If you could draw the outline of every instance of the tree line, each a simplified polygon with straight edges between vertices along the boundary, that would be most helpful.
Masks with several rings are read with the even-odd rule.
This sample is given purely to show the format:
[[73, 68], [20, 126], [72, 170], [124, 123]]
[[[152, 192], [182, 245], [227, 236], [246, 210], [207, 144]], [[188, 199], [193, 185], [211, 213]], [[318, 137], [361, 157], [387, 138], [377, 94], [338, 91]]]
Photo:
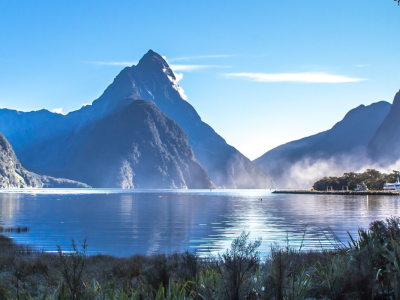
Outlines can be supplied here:
[[399, 171], [394, 171], [389, 174], [381, 173], [374, 169], [368, 169], [363, 173], [354, 173], [356, 172], [345, 173], [340, 177], [336, 177], [332, 176], [328, 177], [324, 177], [316, 182], [315, 182], [313, 186], [314, 190], [322, 191], [326, 190], [327, 186], [332, 188], [334, 190], [342, 190], [342, 187], [347, 187], [351, 190], [355, 189], [359, 185], [364, 184], [371, 190], [382, 190], [385, 182], [392, 183], [397, 181], [397, 177], [400, 176]]

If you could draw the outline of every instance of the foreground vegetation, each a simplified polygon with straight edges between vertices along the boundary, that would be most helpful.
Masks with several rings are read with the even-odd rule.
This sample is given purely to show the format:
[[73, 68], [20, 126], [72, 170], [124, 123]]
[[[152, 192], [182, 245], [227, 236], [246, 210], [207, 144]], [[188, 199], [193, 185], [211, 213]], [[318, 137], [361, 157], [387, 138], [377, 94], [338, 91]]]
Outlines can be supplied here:
[[370, 224], [369, 230], [360, 229], [358, 239], [351, 237], [351, 242], [346, 245], [340, 242], [333, 234], [330, 240], [335, 249], [328, 251], [306, 251], [284, 247], [272, 246], [269, 257], [261, 259], [258, 250], [261, 240], [250, 242], [246, 233], [242, 233], [225, 253], [217, 257], [200, 258], [196, 254], [188, 252], [171, 254], [138, 255], [122, 258], [105, 255], [86, 256], [86, 240], [80, 248], [73, 242], [72, 252], [67, 255], [59, 248], [58, 254], [38, 252], [24, 246], [16, 245], [6, 237], [0, 235], [0, 299], [278, 299], [400, 299], [400, 219], [394, 217], [383, 221], [376, 221]]
[[365, 184], [370, 190], [382, 190], [384, 182], [392, 183], [397, 181], [397, 177], [400, 176], [399, 171], [394, 171], [390, 174], [380, 173], [379, 171], [372, 169], [368, 169], [363, 173], [356, 173], [352, 172], [348, 173], [344, 173], [342, 177], [324, 177], [318, 181], [314, 183], [313, 188], [314, 190], [321, 191], [326, 190], [327, 186], [332, 188], [334, 190], [342, 190], [342, 187], [348, 186], [349, 190], [353, 190], [359, 185]]

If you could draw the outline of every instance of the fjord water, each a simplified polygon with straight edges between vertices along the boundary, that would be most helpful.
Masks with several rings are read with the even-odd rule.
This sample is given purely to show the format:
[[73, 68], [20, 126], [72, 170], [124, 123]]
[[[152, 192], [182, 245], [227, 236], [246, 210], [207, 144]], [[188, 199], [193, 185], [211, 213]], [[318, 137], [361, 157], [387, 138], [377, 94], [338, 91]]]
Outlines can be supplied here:
[[103, 253], [121, 256], [125, 256], [137, 253], [146, 253], [182, 251], [186, 249], [195, 250], [205, 255], [226, 249], [234, 238], [238, 236], [243, 230], [251, 232], [251, 239], [262, 237], [261, 253], [268, 254], [272, 242], [284, 246], [288, 242], [293, 247], [299, 247], [305, 230], [304, 249], [319, 249], [333, 247], [320, 229], [330, 227], [343, 242], [348, 240], [347, 230], [355, 237], [359, 227], [367, 227], [371, 221], [398, 215], [400, 207], [400, 196], [359, 196], [274, 194], [269, 190], [123, 190], [88, 189], [38, 190], [22, 192], [3, 191], [0, 195], [0, 226], [5, 227], [27, 226], [30, 230], [26, 233], [16, 233], [8, 234], [18, 243], [24, 243], [48, 251], [56, 251], [56, 244], [68, 251], [72, 238], [81, 243], [87, 237], [90, 253]]

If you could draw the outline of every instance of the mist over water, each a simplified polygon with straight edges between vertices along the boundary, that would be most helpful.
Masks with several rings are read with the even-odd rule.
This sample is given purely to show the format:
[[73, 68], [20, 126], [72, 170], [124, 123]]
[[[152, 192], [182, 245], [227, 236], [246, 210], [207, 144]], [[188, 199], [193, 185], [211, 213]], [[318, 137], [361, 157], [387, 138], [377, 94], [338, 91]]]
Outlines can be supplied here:
[[362, 173], [369, 169], [375, 169], [383, 173], [392, 173], [393, 170], [400, 170], [400, 159], [393, 163], [381, 163], [373, 162], [363, 153], [359, 153], [359, 154], [336, 156], [326, 159], [317, 159], [309, 157], [303, 159], [295, 163], [291, 166], [282, 174], [281, 178], [277, 183], [278, 188], [297, 189], [310, 189], [316, 181], [324, 177], [337, 176], [335, 177], [341, 176], [345, 173], [355, 172], [356, 173]]
[[288, 237], [291, 246], [298, 247], [306, 228], [305, 249], [317, 249], [332, 247], [321, 234], [320, 228], [331, 227], [343, 241], [348, 240], [347, 230], [356, 236], [358, 227], [367, 227], [370, 222], [377, 219], [384, 219], [392, 215], [398, 215], [400, 207], [400, 198], [396, 196], [368, 196], [290, 195], [274, 194], [267, 190], [129, 190], [95, 190], [35, 190], [36, 197], [31, 196], [31, 192], [23, 193], [0, 193], [0, 226], [6, 227], [29, 226], [30, 232], [10, 235], [19, 243], [25, 243], [49, 251], [55, 251], [57, 243], [64, 249], [69, 249], [72, 237], [79, 243], [87, 236], [90, 253], [104, 253], [122, 256], [130, 255], [134, 253], [146, 253], [182, 251], [186, 249], [195, 250], [204, 255], [216, 253], [229, 247], [232, 240], [240, 234], [242, 230], [250, 231], [252, 239], [263, 237], [261, 251], [263, 255], [268, 254], [271, 244], [275, 243], [284, 246]]

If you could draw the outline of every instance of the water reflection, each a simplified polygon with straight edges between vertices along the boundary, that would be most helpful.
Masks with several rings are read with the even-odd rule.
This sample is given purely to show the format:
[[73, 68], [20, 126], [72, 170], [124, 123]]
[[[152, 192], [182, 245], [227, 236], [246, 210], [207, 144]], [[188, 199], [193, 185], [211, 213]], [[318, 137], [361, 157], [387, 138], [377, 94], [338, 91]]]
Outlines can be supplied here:
[[104, 190], [95, 194], [39, 194], [35, 197], [25, 194], [0, 194], [0, 226], [6, 227], [25, 226], [31, 227], [27, 234], [13, 235], [17, 242], [28, 243], [49, 250], [55, 250], [57, 244], [67, 249], [72, 238], [80, 242], [88, 236], [89, 249], [95, 252], [103, 252], [122, 256], [137, 253], [171, 252], [176, 250], [195, 249], [202, 253], [214, 253], [228, 247], [232, 239], [239, 235], [242, 230], [251, 231], [251, 238], [263, 237], [261, 252], [267, 253], [272, 242], [284, 245], [287, 238], [293, 247], [299, 246], [306, 227], [305, 244], [306, 248], [332, 247], [320, 233], [320, 228], [331, 227], [344, 242], [348, 239], [346, 231], [356, 234], [358, 227], [367, 227], [369, 222], [398, 214], [400, 201], [399, 197], [387, 196], [367, 196], [305, 195], [273, 194], [266, 190], [190, 191], [132, 191], [124, 194], [114, 190], [108, 193]]
[[15, 218], [15, 214], [19, 214], [18, 213], [20, 209], [20, 201], [21, 195], [15, 194], [5, 194], [1, 196], [0, 205], [0, 226], [5, 227], [15, 227], [13, 221]]

